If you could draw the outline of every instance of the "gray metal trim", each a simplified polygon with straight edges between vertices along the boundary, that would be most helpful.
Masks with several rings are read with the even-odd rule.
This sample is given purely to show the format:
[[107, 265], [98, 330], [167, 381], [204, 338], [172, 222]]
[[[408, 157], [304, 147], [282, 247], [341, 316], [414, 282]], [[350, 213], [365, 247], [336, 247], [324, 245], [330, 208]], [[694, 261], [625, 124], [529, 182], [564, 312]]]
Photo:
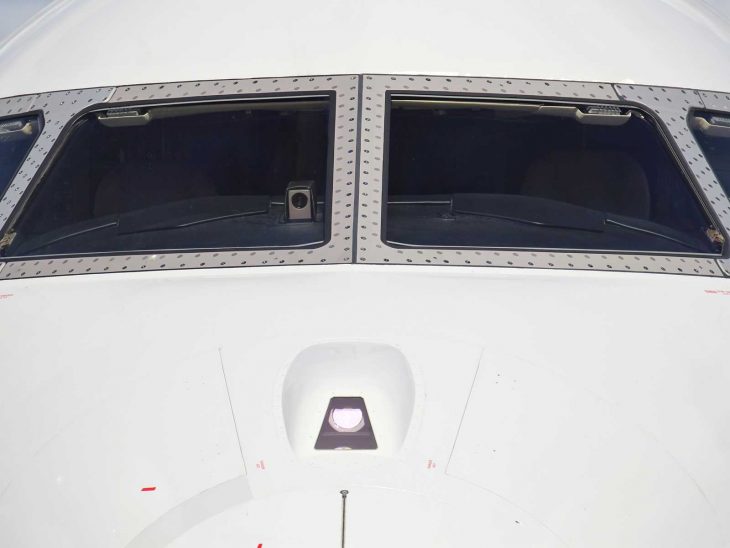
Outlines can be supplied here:
[[7, 105], [16, 113], [42, 108], [46, 124], [43, 132], [13, 183], [9, 199], [0, 204], [0, 219], [3, 224], [29, 184], [59, 133], [81, 109], [99, 103], [157, 102], [169, 100], [194, 101], [223, 97], [321, 91], [336, 93], [332, 203], [330, 239], [323, 247], [308, 249], [271, 249], [193, 252], [189, 251], [44, 259], [8, 259], [2, 271], [1, 279], [10, 279], [75, 274], [248, 266], [339, 263], [351, 263], [351, 250], [356, 152], [358, 76], [354, 75], [252, 79], [188, 82], [140, 85], [73, 92], [61, 92], [15, 99]]
[[[652, 111], [665, 123], [700, 186], [699, 190], [714, 209], [725, 228], [730, 233], [730, 204], [687, 126], [687, 113], [693, 108], [730, 111], [730, 94], [645, 86], [516, 79], [376, 75], [344, 75], [336, 76], [252, 79], [167, 83], [56, 92], [0, 99], [0, 117], [41, 110], [45, 120], [44, 129], [0, 203], [0, 225], [4, 225], [64, 127], [83, 109], [106, 103], [145, 103], [171, 100], [192, 101], [247, 95], [326, 91], [336, 91], [336, 104], [331, 241], [317, 249], [278, 249], [94, 256], [50, 259], [11, 259], [0, 263], [1, 279], [92, 273], [269, 265], [347, 263], [457, 265], [644, 272], [718, 276], [730, 271], [729, 259], [611, 253], [599, 253], [456, 249], [404, 249], [391, 247], [381, 241], [381, 216], [385, 97], [387, 91], [542, 99], [608, 102], [632, 101]], [[358, 232], [351, 222], [357, 198]], [[353, 261], [352, 236], [357, 233], [357, 255]]]
[[[386, 92], [469, 94], [483, 96], [512, 97], [560, 100], [605, 101], [617, 102], [621, 100], [611, 84], [487, 78], [365, 75], [362, 111], [362, 143], [360, 173], [357, 263], [486, 266], [668, 273], [711, 276], [721, 276], [722, 272], [713, 258], [611, 253], [556, 252], [550, 251], [470, 249], [406, 249], [389, 246], [381, 239], [381, 230]], [[672, 98], [667, 95], [657, 102], [667, 108]], [[637, 102], [645, 104], [651, 102], [637, 98]], [[673, 132], [681, 135], [675, 126]]]
[[3, 117], [22, 114], [30, 111], [31, 110], [37, 95], [25, 95], [23, 96], [18, 96], [0, 100], [0, 117]]
[[[691, 159], [694, 163], [694, 169], [699, 180], [712, 189], [712, 194], [716, 197], [712, 205], [720, 218], [726, 231], [730, 234], [730, 201], [718, 181], [711, 167], [707, 161], [699, 145], [692, 134], [692, 139], [696, 147], [696, 152]], [[730, 112], [730, 93], [726, 93], [710, 91], [698, 91], [705, 109], [712, 111]], [[725, 258], [718, 261], [725, 274], [730, 276], [730, 258]]]
[[0, 116], [19, 114], [34, 111], [43, 111], [44, 125], [41, 133], [19, 170], [0, 201], [0, 228], [4, 227], [7, 220], [33, 178], [49, 151], [68, 122], [80, 111], [90, 106], [108, 101], [114, 88], [96, 88], [92, 89], [73, 90], [23, 96], [0, 101]]
[[699, 91], [699, 94], [706, 109], [711, 110], [730, 112], [730, 93], [726, 93], [709, 91]]

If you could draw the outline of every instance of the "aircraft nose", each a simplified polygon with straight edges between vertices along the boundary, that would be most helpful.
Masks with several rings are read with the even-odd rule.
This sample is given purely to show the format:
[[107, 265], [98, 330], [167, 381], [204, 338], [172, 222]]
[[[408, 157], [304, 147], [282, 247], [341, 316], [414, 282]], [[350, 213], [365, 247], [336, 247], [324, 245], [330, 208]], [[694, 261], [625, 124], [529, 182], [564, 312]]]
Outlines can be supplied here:
[[401, 548], [408, 546], [427, 548], [461, 548], [467, 546], [493, 546], [504, 548], [535, 546], [549, 548], [566, 546], [548, 528], [510, 503], [485, 491], [480, 491], [463, 484], [440, 490], [438, 497], [405, 490], [357, 485], [350, 489], [303, 489], [251, 500], [245, 480], [238, 478], [198, 496], [159, 518], [139, 534], [127, 547], [134, 548], [168, 545], [178, 548], [198, 546], [215, 546], [221, 548], [246, 546], [298, 548], [320, 548], [324, 546], [355, 548]]
[[434, 548], [474, 546], [493, 546], [502, 548], [532, 546], [551, 547], [566, 546], [549, 528], [508, 501], [488, 492], [457, 482], [446, 485], [450, 481], [444, 476], [444, 482], [439, 487], [439, 495], [435, 496], [390, 488], [356, 487], [348, 491], [345, 519], [345, 545], [349, 548], [363, 548], [375, 546], [386, 548], [399, 548], [405, 546], [414, 546]]

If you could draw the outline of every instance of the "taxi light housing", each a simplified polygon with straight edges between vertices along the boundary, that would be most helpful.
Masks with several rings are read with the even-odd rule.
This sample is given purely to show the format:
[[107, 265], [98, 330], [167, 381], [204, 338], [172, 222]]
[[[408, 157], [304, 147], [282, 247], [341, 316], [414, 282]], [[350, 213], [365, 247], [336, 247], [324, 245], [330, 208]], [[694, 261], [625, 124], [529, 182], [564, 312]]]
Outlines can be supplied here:
[[363, 397], [333, 397], [329, 401], [315, 446], [315, 450], [336, 450], [340, 449], [359, 450], [370, 450], [377, 449], [377, 444]]

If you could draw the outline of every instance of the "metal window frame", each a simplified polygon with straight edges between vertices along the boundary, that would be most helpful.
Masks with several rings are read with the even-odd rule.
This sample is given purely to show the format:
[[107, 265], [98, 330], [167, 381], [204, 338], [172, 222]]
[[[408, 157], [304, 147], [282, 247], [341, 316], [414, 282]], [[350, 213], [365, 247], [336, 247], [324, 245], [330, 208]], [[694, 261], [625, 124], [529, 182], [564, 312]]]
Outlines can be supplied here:
[[359, 75], [332, 76], [250, 79], [164, 83], [68, 91], [0, 100], [0, 109], [5, 108], [15, 114], [33, 110], [42, 110], [45, 120], [44, 130], [0, 203], [0, 226], [4, 225], [14, 209], [42, 171], [62, 130], [70, 125], [82, 114], [91, 110], [118, 105], [152, 104], [173, 102], [196, 103], [203, 101], [313, 93], [334, 94], [334, 136], [331, 145], [331, 210], [328, 242], [317, 248], [290, 248], [122, 253], [97, 255], [87, 254], [70, 257], [31, 257], [9, 258], [0, 263], [0, 279], [10, 279], [79, 274], [250, 266], [351, 263], [351, 243], [354, 214], [357, 143], [357, 112]]
[[48, 258], [10, 258], [0, 261], [0, 280], [93, 273], [334, 263], [452, 265], [663, 273], [708, 276], [730, 275], [730, 245], [722, 258], [609, 252], [571, 252], [528, 250], [401, 248], [388, 246], [381, 239], [383, 182], [386, 137], [385, 114], [387, 92], [415, 95], [423, 94], [523, 100], [540, 100], [632, 104], [650, 112], [666, 128], [687, 172], [694, 178], [697, 193], [718, 219], [726, 233], [730, 233], [730, 203], [688, 127], [688, 117], [694, 109], [730, 111], [730, 94], [664, 87], [604, 83], [474, 77], [419, 76], [367, 74], [179, 82], [62, 91], [0, 99], [0, 117], [39, 112], [44, 116], [44, 128], [0, 202], [0, 226], [5, 225], [10, 215], [44, 169], [63, 131], [83, 112], [113, 105], [195, 102], [293, 93], [334, 92], [336, 97], [332, 176], [331, 240], [322, 247], [311, 249], [274, 249], [167, 252]]
[[[730, 203], [712, 168], [708, 162], [692, 131], [688, 131], [689, 135], [694, 146], [686, 150], [693, 155], [688, 157], [688, 161], [692, 165], [697, 177], [711, 202], [714, 209], [723, 224], [726, 232], [730, 232]], [[730, 112], [730, 93], [701, 90], [697, 92], [701, 105], [696, 108], [707, 111]], [[725, 274], [730, 276], [730, 257], [725, 257], [717, 261]], [[687, 113], [688, 117], [696, 109], [692, 109]]]
[[[664, 273], [710, 276], [722, 276], [717, 257], [611, 252], [553, 251], [524, 249], [508, 250], [501, 249], [405, 248], [388, 245], [382, 238], [384, 192], [383, 181], [387, 153], [386, 114], [388, 94], [394, 93], [412, 96], [437, 94], [441, 95], [504, 99], [575, 101], [594, 103], [634, 103], [649, 111], [665, 124], [687, 159], [700, 152], [688, 129], [686, 120], [689, 110], [700, 103], [699, 94], [693, 91], [641, 86], [626, 87], [603, 83], [464, 77], [384, 75], [364, 75], [361, 120], [362, 139], [359, 186], [356, 263], [482, 266]], [[730, 204], [721, 189], [702, 184], [696, 163], [688, 163], [689, 172], [700, 182], [696, 191], [707, 205], [712, 205], [717, 216], [730, 230], [730, 219], [726, 222], [718, 210], [717, 203]]]

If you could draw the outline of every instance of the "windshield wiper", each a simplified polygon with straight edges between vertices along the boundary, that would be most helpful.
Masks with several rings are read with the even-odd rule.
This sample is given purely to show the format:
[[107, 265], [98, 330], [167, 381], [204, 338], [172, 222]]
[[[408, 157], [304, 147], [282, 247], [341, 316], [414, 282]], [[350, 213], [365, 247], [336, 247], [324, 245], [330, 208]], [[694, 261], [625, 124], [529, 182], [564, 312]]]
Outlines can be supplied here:
[[92, 224], [94, 220], [85, 221], [85, 227], [44, 240], [41, 235], [28, 242], [32, 247], [26, 250], [21, 242], [19, 247], [24, 255], [54, 244], [106, 229], [117, 228], [114, 236], [126, 236], [151, 232], [183, 229], [205, 224], [237, 218], [269, 214], [269, 202], [268, 197], [227, 196], [225, 197], [208, 197], [185, 201], [173, 202], [121, 214], [115, 218], [108, 217], [96, 220], [97, 224]]
[[268, 196], [211, 196], [189, 200], [166, 203], [136, 211], [131, 211], [120, 216], [118, 235], [129, 235], [160, 231], [185, 229], [199, 225], [243, 217], [267, 214], [270, 208]]
[[[259, 215], [268, 213], [268, 210], [256, 210], [224, 215], [215, 216], [192, 221], [165, 225], [157, 225], [136, 230], [117, 231], [115, 235], [120, 236], [134, 235], [139, 234], [153, 232], [188, 228], [193, 226], [215, 222], [229, 219]], [[23, 250], [24, 254], [30, 253], [39, 249], [64, 241], [108, 228], [119, 227], [121, 222], [118, 218], [104, 223], [57, 237], [34, 246], [32, 248]]]
[[552, 228], [583, 231], [598, 233], [604, 232], [602, 229], [590, 228], [583, 226], [578, 226], [567, 223], [551, 223], [523, 218], [504, 215], [500, 215], [491, 213], [483, 213], [470, 211], [452, 210], [456, 213], [466, 215], [471, 215], [494, 219], [502, 220], [546, 228]]
[[575, 230], [598, 233], [605, 232], [604, 215], [600, 212], [553, 200], [515, 195], [455, 194], [452, 199], [451, 204], [453, 213], [479, 216], [548, 228]]
[[222, 215], [213, 216], [205, 218], [192, 220], [192, 221], [165, 224], [158, 224], [138, 229], [122, 230], [118, 231], [118, 235], [132, 235], [160, 231], [172, 230], [188, 228], [194, 226], [211, 223], [224, 220], [259, 215], [268, 214], [268, 209], [247, 211]]
[[43, 242], [29, 249], [22, 251], [26, 254], [35, 251], [44, 247], [81, 236], [108, 228], [117, 227], [119, 224], [119, 219], [105, 222], [104, 223], [79, 230]]
[[607, 216], [604, 221], [606, 224], [619, 227], [628, 230], [656, 237], [679, 244], [689, 249], [700, 252], [705, 253], [706, 251], [694, 245], [673, 237], [651, 230], [643, 228], [623, 222], [618, 221]]
[[606, 225], [643, 234], [675, 243], [693, 251], [704, 253], [708, 251], [697, 245], [659, 231], [641, 227], [626, 220], [618, 220], [612, 217], [608, 213], [554, 200], [528, 196], [515, 195], [455, 194], [452, 199], [452, 209], [454, 213], [474, 215], [548, 228], [575, 230], [598, 233], [605, 233]]

